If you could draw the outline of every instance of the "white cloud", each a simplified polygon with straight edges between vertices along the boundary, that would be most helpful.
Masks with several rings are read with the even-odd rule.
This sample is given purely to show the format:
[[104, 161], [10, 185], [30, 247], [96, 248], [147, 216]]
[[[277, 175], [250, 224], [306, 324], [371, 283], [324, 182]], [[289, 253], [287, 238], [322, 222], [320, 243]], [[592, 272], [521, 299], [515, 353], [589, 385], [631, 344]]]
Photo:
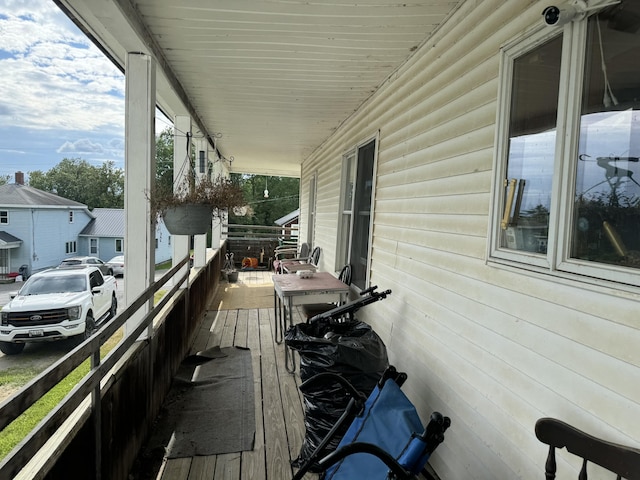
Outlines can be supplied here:
[[124, 122], [124, 76], [66, 17], [50, 0], [13, 1], [9, 0], [0, 4], [0, 33], [3, 39], [0, 49], [0, 89], [3, 93], [3, 110], [0, 115], [0, 124], [33, 129], [65, 129], [94, 131], [104, 128], [121, 130]]
[[91, 153], [103, 154], [104, 150], [103, 146], [99, 143], [95, 143], [88, 139], [81, 139], [74, 142], [65, 142], [57, 151], [58, 153], [93, 154]]

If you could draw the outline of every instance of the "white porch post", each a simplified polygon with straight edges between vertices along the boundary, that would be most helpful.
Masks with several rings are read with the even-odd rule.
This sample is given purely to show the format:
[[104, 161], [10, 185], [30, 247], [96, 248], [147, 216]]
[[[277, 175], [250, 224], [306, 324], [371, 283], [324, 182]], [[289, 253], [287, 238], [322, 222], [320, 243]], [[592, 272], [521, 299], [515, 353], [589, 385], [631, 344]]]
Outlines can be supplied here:
[[[218, 216], [214, 216], [212, 224], [211, 247], [214, 249], [219, 249], [222, 236], [222, 221]], [[213, 156], [213, 161], [212, 176], [214, 179], [222, 174], [220, 166], [222, 162], [217, 152], [214, 149]]]
[[[209, 172], [208, 143], [204, 138], [196, 140], [196, 178], [199, 179], [207, 177]], [[206, 262], [207, 235], [204, 234], [194, 236], [194, 267], [203, 267]]]
[[[191, 118], [187, 115], [176, 115], [174, 119], [174, 159], [173, 163], [174, 173], [174, 188], [182, 183], [186, 177], [190, 174], [191, 146]], [[173, 265], [189, 254], [190, 244], [190, 236], [186, 235], [172, 235], [172, 253]], [[185, 273], [184, 268], [177, 274], [181, 275]]]
[[[126, 60], [125, 120], [125, 261], [127, 268], [124, 297], [126, 303], [135, 299], [154, 281], [155, 263], [155, 222], [150, 217], [150, 207], [147, 195], [155, 181], [156, 162], [155, 157], [155, 135], [156, 71], [155, 61], [151, 56], [140, 53], [128, 53]], [[150, 309], [151, 301], [145, 308], [141, 308], [125, 323], [125, 335], [132, 331]]]

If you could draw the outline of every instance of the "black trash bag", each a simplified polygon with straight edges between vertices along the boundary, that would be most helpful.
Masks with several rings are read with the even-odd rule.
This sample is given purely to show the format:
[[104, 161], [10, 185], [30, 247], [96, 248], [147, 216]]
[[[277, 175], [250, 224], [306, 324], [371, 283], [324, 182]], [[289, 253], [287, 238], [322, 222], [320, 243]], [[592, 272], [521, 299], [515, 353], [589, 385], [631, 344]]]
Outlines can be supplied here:
[[[347, 380], [359, 391], [368, 397], [389, 364], [385, 344], [367, 323], [356, 321], [347, 323], [333, 324], [322, 322], [297, 324], [288, 329], [285, 336], [285, 342], [288, 347], [298, 352], [300, 357], [300, 375], [303, 382], [319, 373], [328, 372], [338, 374]], [[321, 379], [301, 389], [304, 398], [305, 414], [305, 437], [298, 458], [291, 462], [294, 467], [299, 467], [305, 464], [320, 443], [337, 422], [345, 410], [350, 398], [341, 385], [329, 379]], [[347, 418], [342, 427], [317, 457], [320, 459], [335, 450], [352, 421]], [[310, 471], [317, 472], [317, 467], [311, 466]]]

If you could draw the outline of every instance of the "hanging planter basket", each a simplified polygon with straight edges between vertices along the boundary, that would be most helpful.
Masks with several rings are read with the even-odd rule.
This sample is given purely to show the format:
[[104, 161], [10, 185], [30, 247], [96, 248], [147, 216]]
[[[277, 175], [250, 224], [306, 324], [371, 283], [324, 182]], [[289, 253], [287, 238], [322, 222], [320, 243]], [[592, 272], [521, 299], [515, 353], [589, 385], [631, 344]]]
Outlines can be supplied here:
[[194, 235], [205, 234], [210, 231], [212, 224], [212, 217], [213, 209], [210, 205], [202, 204], [185, 204], [167, 208], [162, 215], [164, 223], [168, 231], [173, 235]]

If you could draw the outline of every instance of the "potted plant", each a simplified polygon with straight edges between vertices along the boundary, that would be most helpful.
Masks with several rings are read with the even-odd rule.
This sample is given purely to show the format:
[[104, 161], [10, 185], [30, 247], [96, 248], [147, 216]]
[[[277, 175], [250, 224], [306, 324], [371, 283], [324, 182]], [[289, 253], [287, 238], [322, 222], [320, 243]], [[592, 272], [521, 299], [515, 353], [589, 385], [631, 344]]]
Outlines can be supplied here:
[[191, 174], [176, 186], [159, 186], [150, 193], [149, 197], [151, 205], [152, 215], [162, 218], [169, 232], [174, 235], [194, 235], [207, 233], [211, 227], [212, 218], [220, 215], [223, 211], [244, 205], [244, 196], [241, 187], [229, 178], [220, 176], [216, 178], [204, 177], [197, 179]]

